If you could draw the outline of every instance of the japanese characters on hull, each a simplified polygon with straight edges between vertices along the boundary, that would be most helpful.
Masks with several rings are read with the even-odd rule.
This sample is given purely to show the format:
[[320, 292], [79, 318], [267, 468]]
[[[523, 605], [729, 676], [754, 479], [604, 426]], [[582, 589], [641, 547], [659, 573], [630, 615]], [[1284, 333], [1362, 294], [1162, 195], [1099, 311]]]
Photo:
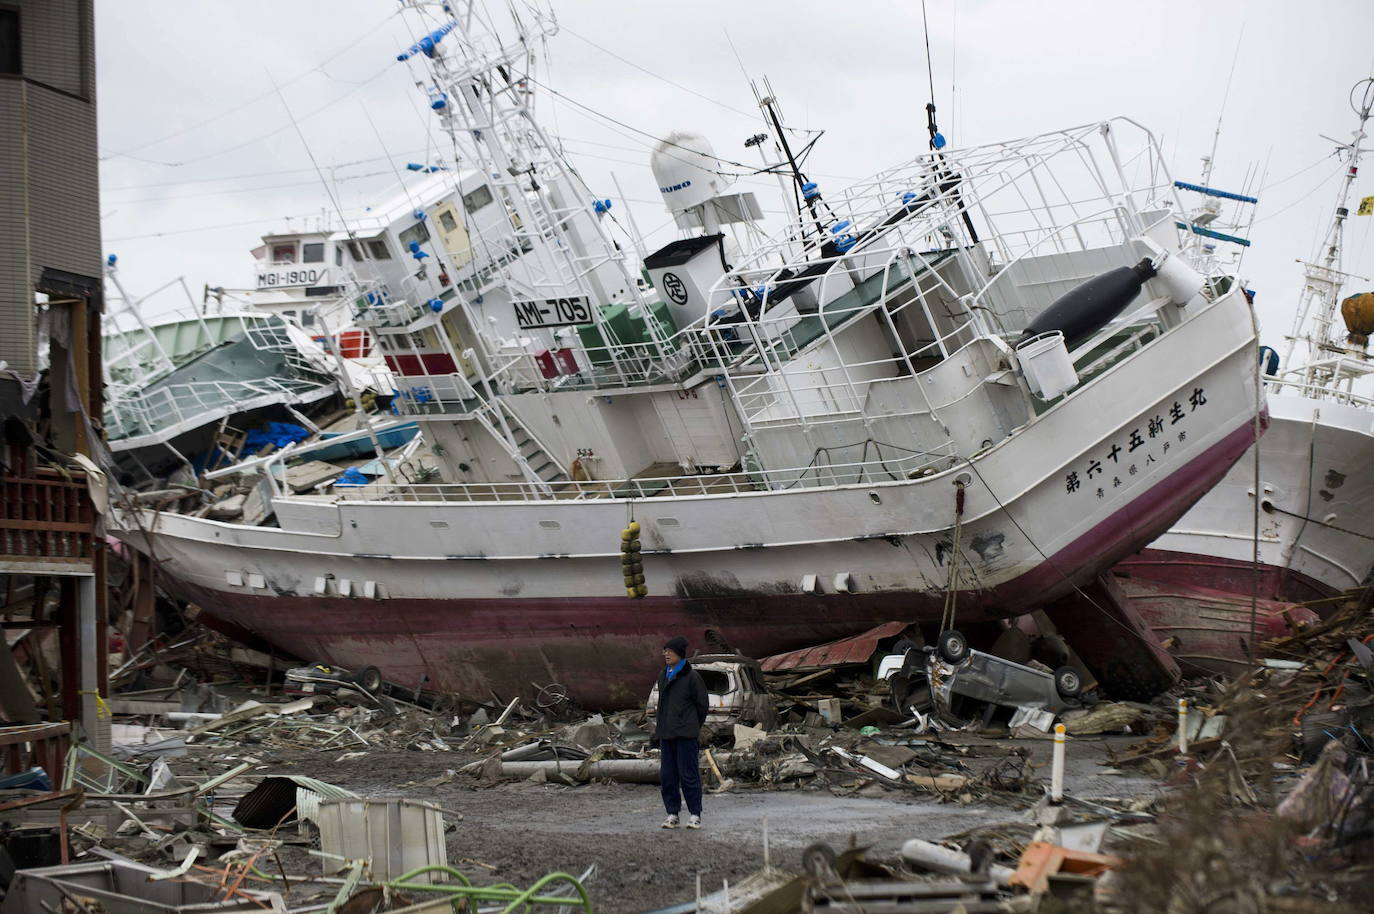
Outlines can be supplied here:
[[1177, 400], [1173, 401], [1166, 415], [1156, 415], [1150, 418], [1144, 427], [1132, 428], [1122, 442], [1113, 441], [1109, 449], [1100, 457], [1090, 456], [1082, 473], [1075, 469], [1068, 472], [1065, 478], [1066, 492], [1072, 495], [1091, 490], [1099, 500], [1105, 497], [1107, 487], [1118, 488], [1123, 484], [1121, 475], [1134, 476], [1166, 457], [1174, 443], [1184, 443], [1187, 439], [1187, 429], [1173, 429], [1207, 403], [1204, 389], [1196, 386], [1189, 396], [1187, 409]]

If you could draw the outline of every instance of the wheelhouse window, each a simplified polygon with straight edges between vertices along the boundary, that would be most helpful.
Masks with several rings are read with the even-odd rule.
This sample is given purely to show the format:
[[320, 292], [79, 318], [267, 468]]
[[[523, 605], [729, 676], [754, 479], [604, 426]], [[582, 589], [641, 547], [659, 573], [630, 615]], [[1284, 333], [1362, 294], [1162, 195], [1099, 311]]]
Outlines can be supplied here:
[[483, 185], [469, 192], [462, 195], [462, 201], [465, 211], [473, 213], [492, 203], [493, 196], [489, 186]]
[[457, 222], [453, 214], [450, 210], [446, 209], [438, 212], [438, 218], [443, 231], [449, 233], [456, 231], [458, 226]]
[[366, 241], [368, 251], [372, 258], [376, 260], [387, 260], [391, 259], [391, 254], [384, 238], [376, 238]]
[[272, 245], [272, 259], [274, 263], [296, 263], [296, 245], [293, 241], [292, 243], [281, 243]]
[[320, 263], [324, 262], [324, 243], [306, 243], [302, 245], [302, 263]]
[[336, 245], [334, 250], [335, 256], [335, 262], [336, 266], [343, 266], [343, 250], [342, 246]]
[[354, 262], [359, 262], [364, 261], [365, 257], [361, 243], [351, 240], [345, 243]]
[[430, 239], [425, 221], [419, 221], [409, 228], [399, 234], [399, 239], [403, 250], [408, 250], [409, 246], [412, 241], [417, 242], [422, 244]]

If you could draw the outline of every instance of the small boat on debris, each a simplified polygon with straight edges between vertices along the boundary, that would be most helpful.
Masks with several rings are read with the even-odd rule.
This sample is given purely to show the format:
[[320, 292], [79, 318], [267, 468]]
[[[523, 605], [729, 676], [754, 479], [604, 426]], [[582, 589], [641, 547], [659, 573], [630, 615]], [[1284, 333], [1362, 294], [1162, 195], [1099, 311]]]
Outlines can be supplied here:
[[1169, 528], [1253, 443], [1256, 430], [1255, 332], [1249, 304], [1234, 277], [1197, 270], [1180, 243], [1177, 194], [1149, 131], [1122, 118], [969, 149], [948, 149], [932, 124], [931, 150], [831, 195], [805, 177], [771, 97], [761, 101], [793, 199], [787, 225], [767, 236], [754, 193], [732, 191], [733, 168], [697, 134], [673, 133], [655, 148], [650, 166], [682, 237], [643, 257], [643, 279], [616, 238], [608, 201], [592, 192], [532, 115], [539, 41], [555, 28], [548, 15], [521, 15], [512, 40], [456, 2], [451, 17], [403, 54], [468, 167], [442, 173], [456, 193], [393, 221], [347, 229], [340, 275], [396, 377], [396, 409], [419, 426], [438, 478], [389, 475], [363, 485], [284, 487], [280, 477], [297, 453], [290, 447], [231, 469], [262, 492], [267, 518], [258, 525], [167, 513], [113, 499], [116, 535], [158, 559], [166, 589], [296, 655], [477, 696], [515, 696], [558, 681], [586, 708], [637, 704], [664, 631], [762, 656], [857, 633], [892, 619], [981, 621], [1017, 616], [1080, 587]]

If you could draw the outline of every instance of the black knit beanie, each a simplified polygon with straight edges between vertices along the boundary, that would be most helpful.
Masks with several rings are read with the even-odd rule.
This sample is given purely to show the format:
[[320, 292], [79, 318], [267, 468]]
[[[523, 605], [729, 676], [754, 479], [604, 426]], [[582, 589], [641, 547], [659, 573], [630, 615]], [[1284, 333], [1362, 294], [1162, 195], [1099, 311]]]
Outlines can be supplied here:
[[663, 646], [664, 649], [669, 650], [676, 654], [677, 656], [685, 658], [687, 656], [688, 644], [686, 638], [679, 636], [675, 636], [667, 641]]

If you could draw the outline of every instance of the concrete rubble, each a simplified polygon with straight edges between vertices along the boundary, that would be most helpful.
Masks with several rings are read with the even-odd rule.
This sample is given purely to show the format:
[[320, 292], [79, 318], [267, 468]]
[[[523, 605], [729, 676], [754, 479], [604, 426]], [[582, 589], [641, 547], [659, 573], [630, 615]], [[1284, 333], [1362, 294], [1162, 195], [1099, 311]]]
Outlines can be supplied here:
[[[1368, 771], [1374, 728], [1374, 624], [1367, 593], [1349, 595], [1321, 622], [1268, 647], [1268, 658], [1240, 677], [1188, 681], [1148, 702], [1114, 700], [1109, 693], [1056, 713], [1030, 707], [998, 707], [994, 713], [902, 712], [879, 662], [912, 647], [893, 638], [874, 638], [871, 655], [800, 669], [797, 664], [733, 680], [758, 686], [714, 703], [702, 754], [702, 778], [712, 807], [793, 793], [802, 802], [880, 802], [980, 811], [974, 827], [954, 834], [929, 834], [913, 818], [907, 838], [880, 851], [867, 848], [857, 827], [848, 848], [815, 842], [794, 859], [770, 861], [767, 822], [762, 823], [764, 867], [721, 885], [660, 885], [665, 896], [690, 899], [663, 911], [1356, 911], [1374, 870], [1374, 783]], [[647, 709], [585, 716], [565, 702], [467, 699], [385, 684], [371, 691], [345, 670], [306, 693], [290, 662], [249, 650], [193, 625], [178, 636], [133, 654], [111, 672], [122, 687], [107, 700], [114, 746], [106, 753], [76, 742], [53, 780], [42, 770], [0, 794], [0, 880], [10, 891], [0, 914], [43, 900], [54, 910], [115, 912], [160, 903], [160, 910], [499, 910], [522, 897], [538, 906], [643, 911], [652, 906], [598, 894], [598, 880], [614, 879], [617, 860], [605, 858], [568, 873], [550, 858], [547, 877], [500, 878], [501, 864], [461, 856], [454, 841], [465, 829], [464, 799], [494, 791], [514, 804], [523, 791], [547, 792], [549, 804], [568, 791], [627, 792], [654, 806], [659, 765]], [[1059, 737], [1071, 756], [1097, 752], [1092, 782], [1129, 785], [1118, 794], [1065, 788], [1052, 763]], [[370, 772], [363, 790], [334, 783], [335, 773]], [[732, 655], [713, 655], [720, 670], [761, 664]]]

